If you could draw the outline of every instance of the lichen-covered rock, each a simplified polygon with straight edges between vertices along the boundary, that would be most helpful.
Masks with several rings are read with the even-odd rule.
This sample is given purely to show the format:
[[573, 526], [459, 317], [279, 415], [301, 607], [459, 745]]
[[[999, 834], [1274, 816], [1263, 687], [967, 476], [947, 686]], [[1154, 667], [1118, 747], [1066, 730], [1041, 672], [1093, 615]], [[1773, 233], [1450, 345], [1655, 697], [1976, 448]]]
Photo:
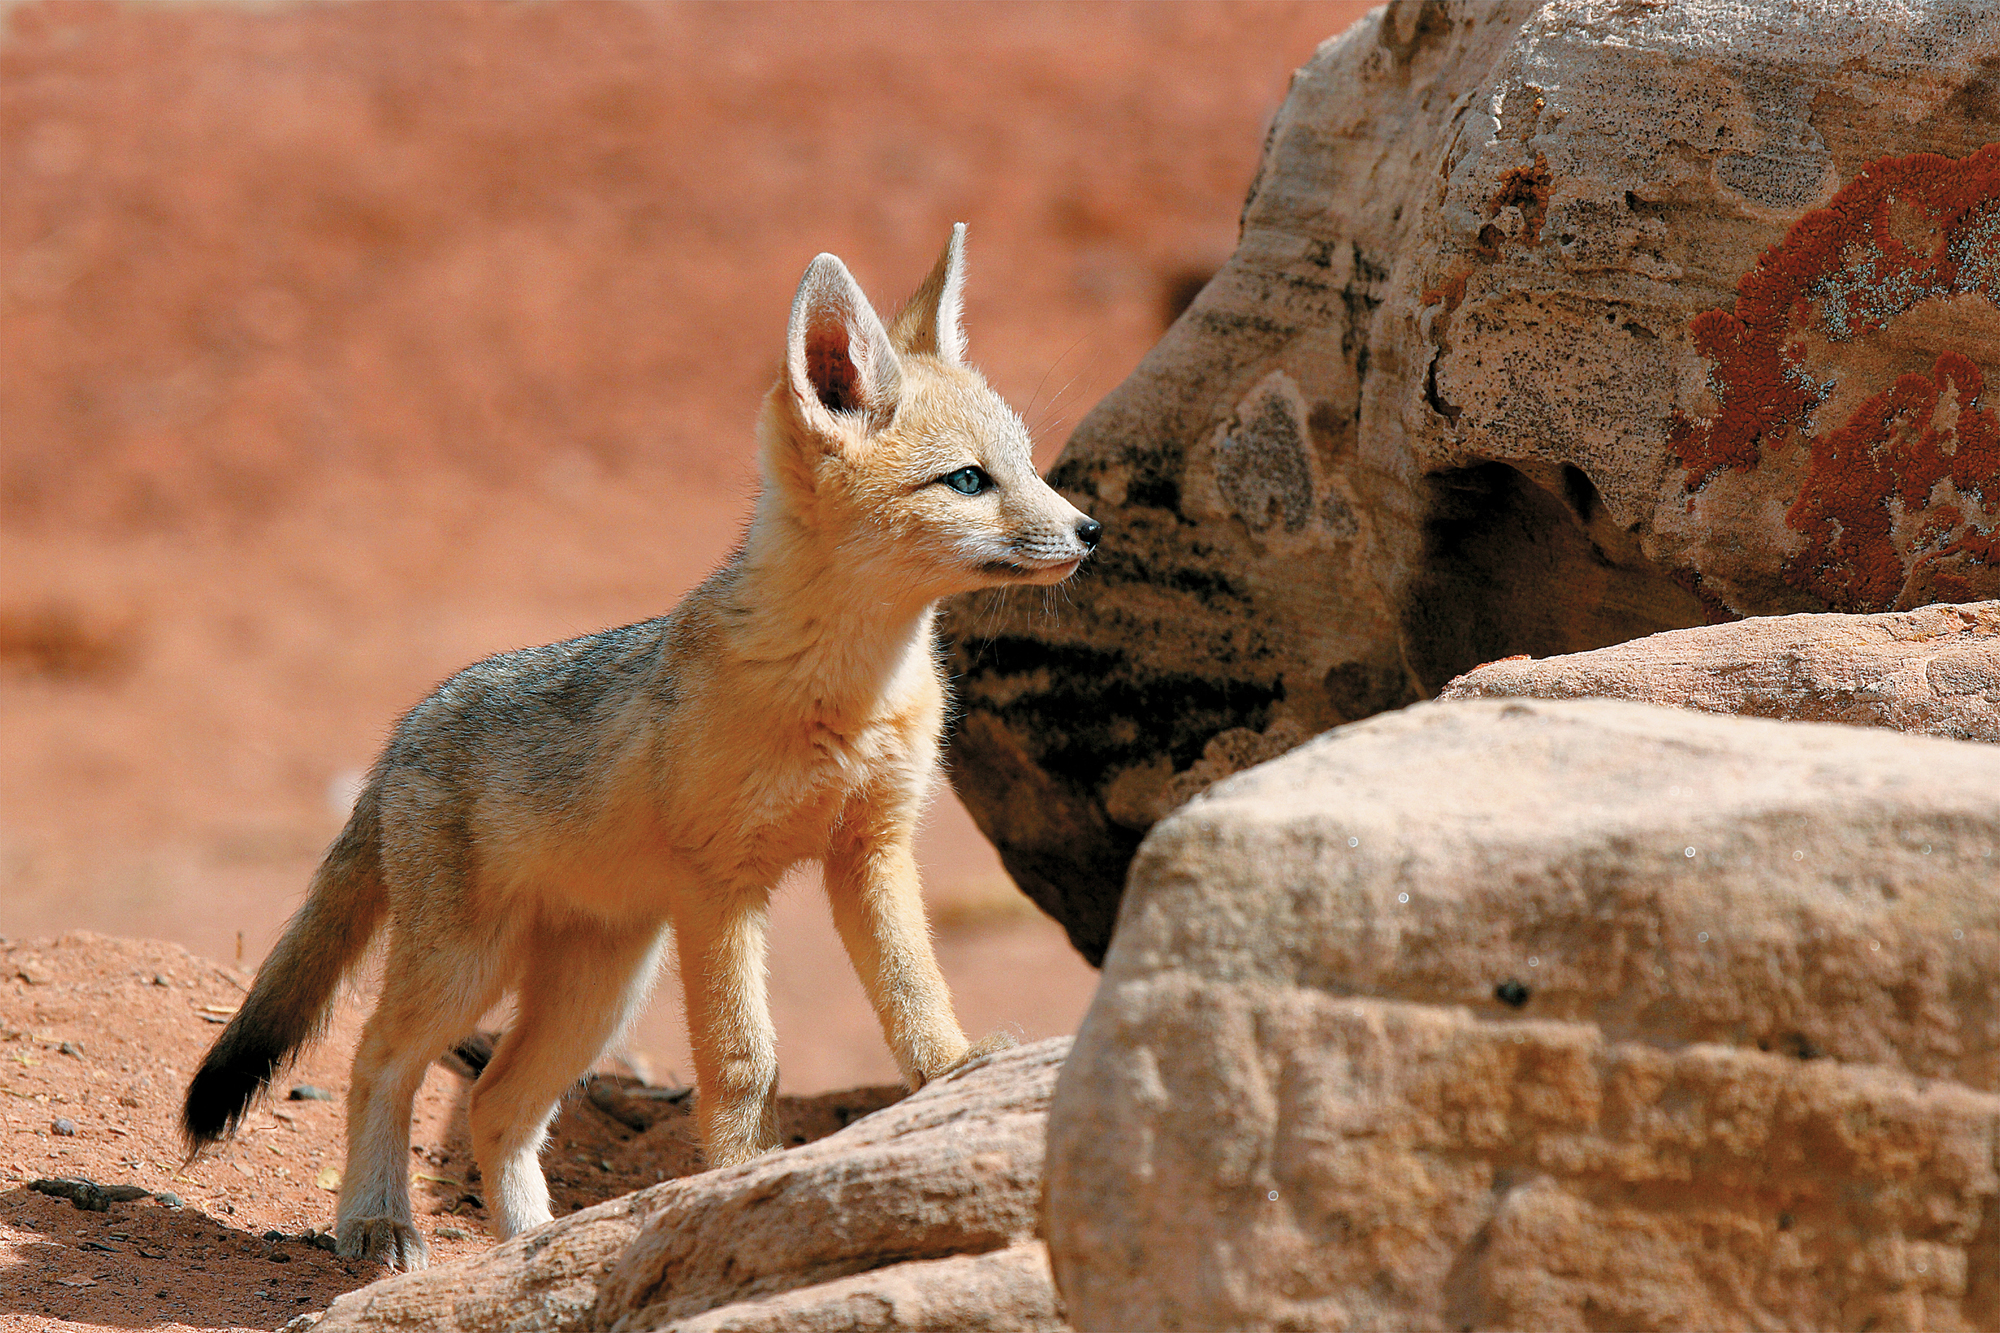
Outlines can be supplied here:
[[1450, 682], [1439, 698], [1614, 698], [1738, 715], [1892, 728], [1899, 731], [2000, 743], [2000, 600], [1872, 615], [1809, 614], [1750, 619], [1725, 625], [1666, 632], [1595, 651], [1538, 660], [1519, 658], [1486, 664]]
[[1138, 370], [1083, 421], [1051, 479], [1107, 526], [1100, 552], [1059, 606], [968, 598], [953, 621], [964, 716], [953, 743], [954, 783], [1020, 883], [1094, 960], [1106, 946], [1126, 865], [1147, 827], [1202, 786], [1331, 726], [1426, 696], [1482, 661], [1575, 652], [1742, 615], [1887, 609], [2000, 596], [2000, 409], [1985, 386], [2000, 370], [2000, 145], [1987, 145], [1995, 121], [2000, 12], [1983, 0], [1914, 0], [1862, 9], [1825, 4], [1638, 5], [1602, 0], [1397, 0], [1325, 46], [1295, 78], [1246, 205], [1238, 252]]
[[334, 1302], [318, 1333], [344, 1333], [417, 1326], [443, 1333], [693, 1330], [892, 1330], [952, 1327], [998, 1330], [1063, 1329], [1038, 1232], [1045, 1110], [1069, 1040], [1058, 1038], [995, 1055], [817, 1142], [735, 1167], [683, 1178], [588, 1209], [525, 1234], [470, 1262], [383, 1280]]
[[1076, 1328], [1995, 1327], [2000, 1307], [2000, 752], [1988, 745], [1590, 700], [1430, 703], [1344, 728], [1216, 787], [1156, 827], [1140, 851], [1102, 984], [1059, 1083], [1048, 1130], [1048, 1240], [1057, 1282]]

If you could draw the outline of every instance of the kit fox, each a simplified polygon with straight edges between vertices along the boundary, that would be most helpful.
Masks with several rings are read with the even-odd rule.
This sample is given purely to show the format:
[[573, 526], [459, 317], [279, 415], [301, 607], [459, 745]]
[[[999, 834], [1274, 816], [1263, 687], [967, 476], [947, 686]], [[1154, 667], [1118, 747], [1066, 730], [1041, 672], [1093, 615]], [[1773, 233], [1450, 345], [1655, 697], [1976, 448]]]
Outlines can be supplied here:
[[509, 990], [518, 1014], [471, 1091], [469, 1127], [494, 1229], [502, 1239], [551, 1219], [538, 1153], [555, 1105], [630, 1020], [668, 938], [676, 951], [695, 1062], [698, 1124], [708, 1164], [722, 1167], [781, 1146], [773, 1113], [777, 1066], [764, 977], [766, 908], [774, 884], [793, 863], [822, 860], [835, 923], [905, 1079], [914, 1089], [971, 1058], [930, 944], [912, 851], [914, 830], [934, 783], [947, 696], [932, 628], [936, 600], [972, 588], [1061, 582], [1092, 550], [1102, 529], [1039, 478], [1023, 422], [964, 360], [962, 223], [925, 282], [886, 329], [841, 260], [823, 253], [806, 270], [791, 309], [785, 366], [758, 419], [762, 489], [741, 547], [666, 617], [491, 658], [460, 672], [403, 717], [293, 919], [187, 1090], [182, 1126], [192, 1151], [230, 1134], [281, 1063], [320, 1028], [337, 987], [387, 918], [383, 992], [357, 1047], [347, 1105], [348, 1156], [338, 1203], [338, 1252], [420, 1268], [428, 1252], [412, 1221], [407, 1179], [411, 1104], [427, 1068]]

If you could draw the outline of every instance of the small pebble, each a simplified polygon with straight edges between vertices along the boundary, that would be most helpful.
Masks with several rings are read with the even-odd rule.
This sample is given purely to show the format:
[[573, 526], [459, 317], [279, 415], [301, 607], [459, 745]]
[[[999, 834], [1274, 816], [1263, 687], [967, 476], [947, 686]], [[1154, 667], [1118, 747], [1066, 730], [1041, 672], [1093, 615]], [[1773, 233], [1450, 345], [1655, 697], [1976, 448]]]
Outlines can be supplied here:
[[74, 1207], [83, 1211], [108, 1212], [112, 1201], [107, 1191], [93, 1182], [81, 1177], [37, 1179], [30, 1182], [29, 1189], [51, 1196], [70, 1199]]
[[77, 1058], [83, 1058], [84, 1054], [82, 1048], [73, 1042], [63, 1041], [58, 1048], [60, 1054]]
[[151, 984], [160, 987], [166, 987], [171, 984], [170, 980], [165, 976], [156, 972], [151, 979]]
[[293, 1085], [288, 1092], [288, 1100], [297, 1101], [331, 1101], [336, 1099], [331, 1092], [312, 1085]]
[[178, 1195], [170, 1191], [159, 1191], [153, 1196], [163, 1206], [176, 1209], [185, 1207], [185, 1201]]
[[266, 1256], [271, 1262], [286, 1263], [291, 1262], [291, 1257], [289, 1253], [275, 1249]]
[[286, 1235], [282, 1231], [275, 1229], [271, 1229], [262, 1234], [262, 1238], [266, 1241], [280, 1241], [286, 1239]]
[[51, 1131], [55, 1134], [61, 1136], [75, 1136], [78, 1131], [76, 1123], [67, 1117], [58, 1117], [51, 1123]]
[[434, 1233], [439, 1239], [458, 1241], [467, 1239], [467, 1233], [460, 1228], [448, 1226], [436, 1227]]
[[320, 1233], [314, 1235], [311, 1242], [315, 1248], [331, 1253], [337, 1250], [337, 1237], [330, 1233]]

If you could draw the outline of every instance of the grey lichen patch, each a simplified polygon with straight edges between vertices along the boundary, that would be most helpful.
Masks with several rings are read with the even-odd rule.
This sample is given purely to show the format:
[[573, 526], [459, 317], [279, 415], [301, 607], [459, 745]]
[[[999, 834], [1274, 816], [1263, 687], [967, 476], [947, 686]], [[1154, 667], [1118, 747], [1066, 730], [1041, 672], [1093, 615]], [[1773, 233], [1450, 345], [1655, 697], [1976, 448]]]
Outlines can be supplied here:
[[1297, 386], [1281, 370], [1266, 377], [1239, 405], [1233, 417], [1219, 430], [1213, 444], [1216, 487], [1232, 509], [1252, 530], [1263, 531], [1281, 525], [1285, 532], [1298, 532], [1311, 519], [1314, 506], [1314, 485], [1306, 445], [1305, 407]]
[[1803, 212], [1817, 203], [1824, 190], [1828, 160], [1823, 153], [1817, 158], [1800, 158], [1789, 144], [1775, 151], [1765, 150], [1752, 153], [1730, 153], [1718, 159], [1715, 170], [1718, 183], [1764, 209], [1779, 213]]
[[1960, 225], [1950, 250], [1956, 277], [1955, 289], [1962, 292], [1979, 292], [2000, 303], [2000, 200], [1996, 200]]
[[1361, 533], [1361, 523], [1356, 505], [1351, 496], [1331, 491], [1322, 500], [1320, 518], [1328, 536], [1336, 540], [1349, 541], [1357, 539]]
[[1714, 167], [1716, 182], [1758, 209], [1777, 214], [1797, 214], [1823, 203], [1834, 187], [1832, 155], [1810, 118], [1810, 95], [1805, 83], [1796, 77], [1752, 65], [1743, 75], [1742, 96], [1749, 105], [1752, 143], [1718, 157]]

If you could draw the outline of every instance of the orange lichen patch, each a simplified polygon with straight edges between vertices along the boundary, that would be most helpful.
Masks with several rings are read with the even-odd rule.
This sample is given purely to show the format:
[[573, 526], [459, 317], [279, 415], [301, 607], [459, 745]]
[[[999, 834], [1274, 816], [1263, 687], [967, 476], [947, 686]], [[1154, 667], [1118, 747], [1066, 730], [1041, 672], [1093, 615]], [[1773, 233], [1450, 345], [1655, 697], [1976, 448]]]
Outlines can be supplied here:
[[1545, 156], [1538, 153], [1532, 165], [1513, 168], [1503, 175], [1499, 189], [1490, 202], [1490, 216], [1497, 216], [1500, 210], [1507, 207], [1519, 207], [1528, 225], [1527, 238], [1530, 242], [1539, 241], [1541, 230], [1546, 218], [1551, 190], [1552, 177]]
[[1991, 490], [2000, 479], [2000, 419], [1980, 402], [1985, 380], [1979, 368], [1958, 353], [1941, 353], [1933, 375], [1907, 374], [1865, 402], [1843, 427], [1812, 443], [1811, 480], [1787, 515], [1787, 525], [1808, 535], [1808, 546], [1787, 564], [1786, 577], [1842, 610], [1896, 606], [1906, 582], [1919, 581], [1922, 566], [1960, 555], [1991, 563], [1995, 552], [1995, 534], [1974, 528], [1961, 506], [1943, 503], [1929, 510], [1917, 526], [1908, 571], [1894, 541], [1892, 502], [1903, 513], [1924, 512], [1937, 485], [1948, 478], [1958, 492]]
[[[1990, 516], [2000, 505], [2000, 458], [1995, 458], [1995, 409], [1983, 399], [1983, 373], [1967, 356], [1950, 349], [1938, 354], [1929, 374], [1906, 374], [1861, 404], [1838, 428], [1821, 438], [1811, 434], [1810, 415], [1837, 386], [1815, 381], [1805, 358], [1804, 330], [1836, 344], [1876, 335], [1923, 302], [1973, 295], [2000, 306], [2000, 143], [1958, 161], [1929, 153], [1881, 160], [1867, 167], [1823, 208], [1803, 216], [1738, 284], [1735, 311], [1709, 310], [1689, 322], [1694, 345], [1714, 366], [1710, 379], [1720, 410], [1705, 421], [1676, 410], [1670, 421], [1668, 446], [1686, 469], [1689, 492], [1724, 470], [1753, 471], [1767, 452], [1800, 440], [1811, 450], [1800, 496], [1788, 513], [1787, 525], [1807, 535], [1807, 546], [1786, 568], [1787, 579], [1847, 610], [1882, 610], [1894, 605], [1907, 589], [1927, 583], [1918, 566], [1953, 558], [1960, 583], [1967, 565], [1992, 565], [1994, 542]], [[1989, 514], [1985, 522], [1961, 509], [1948, 525], [1936, 514], [1908, 526], [1937, 536], [1898, 551], [1895, 518], [1924, 511], [1945, 479]]]
[[[1553, 179], [1545, 155], [1537, 154], [1533, 164], [1514, 167], [1502, 175], [1498, 189], [1487, 203], [1485, 216], [1491, 220], [1479, 230], [1469, 252], [1478, 260], [1489, 263], [1497, 260], [1510, 234], [1498, 221], [1501, 211], [1510, 207], [1520, 209], [1524, 225], [1520, 238], [1531, 244], [1539, 242], [1546, 218]], [[1424, 307], [1443, 303], [1447, 314], [1454, 312], [1463, 299], [1472, 266], [1464, 263], [1438, 286], [1424, 290], [1420, 302]]]
[[1426, 290], [1422, 295], [1421, 304], [1427, 306], [1444, 303], [1447, 313], [1454, 311], [1463, 299], [1465, 289], [1471, 270], [1465, 267], [1444, 281], [1439, 287]]

